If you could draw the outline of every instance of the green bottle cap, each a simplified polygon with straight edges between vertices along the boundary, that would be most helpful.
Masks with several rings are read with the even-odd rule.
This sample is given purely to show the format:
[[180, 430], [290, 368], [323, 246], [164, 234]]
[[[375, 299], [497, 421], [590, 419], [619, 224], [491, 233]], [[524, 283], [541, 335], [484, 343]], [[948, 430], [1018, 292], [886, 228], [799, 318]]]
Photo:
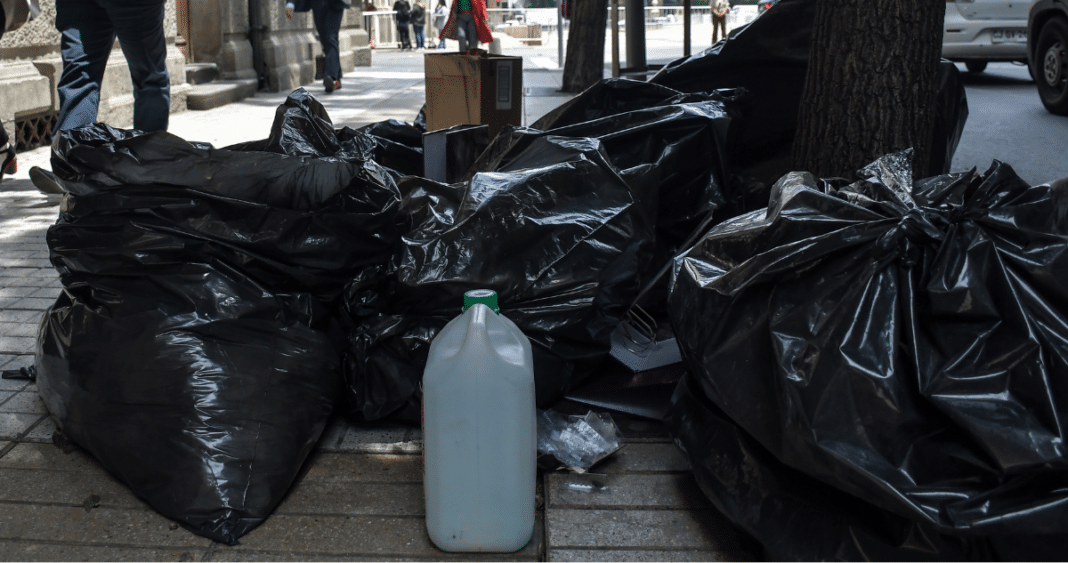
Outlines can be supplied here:
[[499, 314], [499, 309], [496, 291], [485, 289], [467, 291], [464, 295], [464, 301], [463, 312], [465, 312], [472, 306], [477, 303], [484, 304], [495, 312]]

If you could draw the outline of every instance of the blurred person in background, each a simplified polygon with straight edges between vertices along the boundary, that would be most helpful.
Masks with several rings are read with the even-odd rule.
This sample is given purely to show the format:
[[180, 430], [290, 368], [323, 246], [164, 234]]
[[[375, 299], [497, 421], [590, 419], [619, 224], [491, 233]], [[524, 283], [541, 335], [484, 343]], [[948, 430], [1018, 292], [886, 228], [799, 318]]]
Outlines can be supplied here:
[[351, 0], [291, 0], [286, 3], [285, 13], [287, 18], [292, 19], [294, 12], [304, 12], [311, 11], [313, 15], [313, 20], [324, 55], [323, 85], [326, 93], [330, 93], [341, 88], [341, 80], [342, 74], [339, 55], [339, 34], [344, 11], [351, 6]]
[[[449, 10], [445, 0], [438, 0], [438, 3], [434, 11], [434, 28], [436, 35], [440, 36], [441, 33], [444, 29]], [[445, 39], [441, 38], [437, 47], [439, 49], [445, 49]]]
[[[714, 44], [718, 41], [720, 37], [725, 38], [727, 34], [726, 27], [726, 19], [731, 7], [728, 0], [714, 0], [711, 7], [713, 28], [712, 43]], [[722, 30], [722, 36], [720, 33]]]
[[[36, 0], [29, 1], [25, 0], [0, 0], [0, 40], [5, 32], [14, 31], [30, 20], [35, 18], [41, 12]], [[0, 122], [0, 182], [5, 174], [13, 174], [17, 172], [16, 148], [16, 140], [9, 138], [3, 124]]]
[[410, 13], [410, 18], [415, 38], [415, 49], [425, 49], [425, 37], [426, 9], [421, 0], [417, 0]]
[[465, 53], [472, 49], [476, 49], [480, 43], [493, 43], [493, 38], [488, 25], [488, 13], [485, 0], [453, 0], [450, 15], [439, 37], [441, 39], [450, 39], [457, 40], [459, 44], [459, 52]]

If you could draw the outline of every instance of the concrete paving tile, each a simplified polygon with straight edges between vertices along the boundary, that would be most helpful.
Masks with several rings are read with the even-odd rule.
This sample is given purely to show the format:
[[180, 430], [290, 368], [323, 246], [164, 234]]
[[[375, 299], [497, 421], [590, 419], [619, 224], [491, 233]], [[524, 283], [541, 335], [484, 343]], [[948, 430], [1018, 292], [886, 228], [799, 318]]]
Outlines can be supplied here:
[[47, 414], [47, 409], [44, 403], [36, 392], [21, 391], [0, 405], [0, 413], [16, 413], [39, 414]]
[[52, 436], [56, 429], [55, 420], [50, 417], [35, 426], [31, 430], [21, 441], [26, 442], [48, 444], [52, 444]]
[[714, 562], [739, 560], [727, 557], [723, 552], [695, 550], [689, 551], [637, 550], [626, 550], [600, 548], [596, 549], [572, 549], [560, 550], [550, 549], [548, 555], [548, 561], [601, 562], [625, 561], [632, 562], [698, 562], [707, 561]]
[[13, 297], [21, 298], [22, 297], [26, 297], [40, 289], [28, 286], [21, 286], [19, 287], [0, 287], [0, 297], [8, 298]]
[[377, 483], [305, 481], [297, 483], [275, 510], [273, 514], [304, 515], [362, 516], [366, 515], [387, 516], [425, 516], [425, 499], [422, 483]]
[[60, 449], [50, 443], [46, 444], [34, 443], [20, 443], [0, 460], [0, 469], [14, 469], [64, 471], [79, 473], [96, 473], [105, 471], [93, 457], [82, 449], [77, 448], [70, 453], [65, 453]]
[[547, 543], [552, 550], [577, 547], [593, 548], [602, 547], [654, 549], [667, 550], [692, 549], [718, 551], [740, 542], [738, 532], [731, 522], [715, 510], [699, 511], [677, 510], [606, 510], [558, 509], [549, 507], [546, 511]]
[[0, 541], [0, 550], [4, 555], [4, 559], [12, 561], [178, 561], [202, 561], [208, 552], [208, 548], [137, 548], [110, 546], [97, 546], [73, 544], [14, 541]]
[[55, 287], [43, 287], [33, 292], [29, 297], [48, 299], [54, 302], [59, 296], [62, 290]]
[[[7, 270], [0, 270], [0, 286], [7, 287], [15, 287], [28, 286], [38, 288], [42, 286], [42, 281], [40, 278], [22, 277], [9, 274]], [[3, 299], [0, 299], [0, 307], [3, 307]]]
[[590, 470], [596, 473], [626, 473], [665, 472], [681, 472], [690, 471], [691, 467], [686, 457], [674, 443], [627, 443], [622, 449], [618, 450]]
[[16, 322], [20, 323], [29, 322], [38, 325], [42, 317], [42, 312], [38, 311], [18, 310], [5, 310], [0, 312], [0, 321], [5, 322]]
[[309, 468], [301, 480], [310, 481], [346, 481], [370, 483], [422, 483], [422, 457], [418, 455], [402, 454], [354, 454], [320, 453], [313, 456], [309, 461]]
[[582, 477], [569, 473], [551, 473], [546, 475], [546, 489], [548, 493], [548, 505], [552, 508], [671, 508], [705, 510], [712, 509], [713, 505], [701, 491], [691, 473], [668, 475], [643, 475], [609, 474], [605, 477], [607, 484], [606, 490], [588, 491], [576, 487], [586, 483]]
[[419, 560], [538, 561], [545, 550], [542, 518], [537, 518], [532, 540], [520, 551], [513, 553], [448, 553], [434, 547], [427, 533], [424, 518], [296, 516], [276, 514], [243, 538], [238, 546], [218, 545], [210, 559], [214, 561], [272, 560], [265, 557], [264, 553], [291, 554], [296, 560], [312, 560], [332, 556], [341, 556], [350, 560], [364, 560], [368, 558], [379, 560]]
[[316, 445], [316, 451], [337, 452], [340, 445], [349, 426], [349, 423], [345, 421], [343, 417], [339, 416], [335, 416], [329, 420], [327, 426]]
[[[10, 392], [20, 391], [24, 389], [29, 382], [25, 380], [7, 379], [0, 379], [0, 390]], [[12, 362], [10, 365], [5, 367], [0, 364], [0, 369], [6, 370], [11, 369], [16, 369], [23, 366]]]
[[[0, 309], [6, 309], [13, 305], [19, 300], [23, 298], [20, 297], [0, 297]], [[14, 283], [6, 283], [4, 279], [0, 278], [0, 285], [14, 285]], [[36, 288], [37, 284], [29, 284], [35, 286]]]
[[3, 451], [6, 447], [12, 443], [13, 442], [0, 440], [0, 451]]
[[9, 440], [16, 440], [40, 419], [43, 417], [37, 414], [11, 413], [0, 413], [0, 439]]
[[[6, 267], [8, 259], [16, 259], [29, 258], [33, 257], [34, 252], [26, 250], [11, 250], [4, 253], [3, 258], [0, 258], [0, 267]], [[0, 250], [3, 250], [3, 245], [0, 245]]]
[[409, 430], [405, 427], [368, 427], [350, 426], [338, 447], [338, 451], [352, 453], [421, 453], [421, 444], [416, 444], [405, 440]]
[[0, 407], [9, 399], [16, 394], [14, 391], [6, 391], [0, 390]]
[[149, 508], [146, 504], [135, 496], [129, 488], [99, 467], [94, 471], [81, 472], [26, 469], [0, 468], [0, 480], [5, 484], [0, 489], [0, 501], [60, 505], [81, 505], [90, 495], [98, 495], [101, 508], [117, 508], [140, 509]]
[[99, 507], [87, 512], [83, 506], [59, 506], [0, 502], [0, 540], [11, 540], [16, 539], [33, 542], [54, 541], [59, 542], [103, 546], [118, 544], [129, 547], [170, 548], [209, 547], [211, 540], [197, 536], [180, 527], [171, 528], [173, 522], [150, 509], [131, 509]]
[[4, 322], [0, 321], [0, 335], [16, 337], [37, 337], [37, 325], [29, 322]]
[[36, 343], [36, 338], [30, 337], [0, 336], [0, 351], [18, 354], [29, 354], [34, 351]]
[[38, 272], [38, 268], [22, 267], [11, 267], [0, 270], [0, 285], [3, 285], [3, 278], [11, 277], [12, 278], [20, 278], [37, 277], [34, 275]]
[[56, 297], [48, 298], [29, 297], [25, 298], [21, 298], [10, 307], [14, 309], [34, 310], [43, 311], [52, 306], [56, 301]]

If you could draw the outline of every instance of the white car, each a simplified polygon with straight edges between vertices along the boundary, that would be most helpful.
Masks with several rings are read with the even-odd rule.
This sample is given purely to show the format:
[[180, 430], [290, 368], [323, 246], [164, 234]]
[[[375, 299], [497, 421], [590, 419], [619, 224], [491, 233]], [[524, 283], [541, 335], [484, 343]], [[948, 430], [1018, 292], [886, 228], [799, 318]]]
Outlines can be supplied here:
[[1011, 61], [1027, 63], [1027, 29], [1029, 5], [1028, 0], [947, 0], [944, 25], [942, 57], [957, 62], [964, 62], [969, 72], [982, 72], [990, 61]]

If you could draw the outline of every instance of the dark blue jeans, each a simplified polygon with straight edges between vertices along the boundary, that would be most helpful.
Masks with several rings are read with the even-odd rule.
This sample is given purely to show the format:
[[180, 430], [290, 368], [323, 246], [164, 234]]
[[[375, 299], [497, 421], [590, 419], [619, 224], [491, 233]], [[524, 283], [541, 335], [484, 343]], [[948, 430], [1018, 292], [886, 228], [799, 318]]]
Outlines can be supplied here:
[[134, 107], [134, 128], [144, 131], [164, 131], [168, 128], [170, 99], [170, 84], [166, 66], [166, 43], [163, 30], [164, 0], [56, 0], [56, 27], [60, 32], [63, 70], [57, 86], [60, 106], [56, 129], [64, 130], [94, 123], [97, 118], [101, 84], [109, 55], [117, 36], [128, 64], [133, 85]]
[[324, 2], [313, 7], [313, 19], [324, 54], [324, 77], [334, 80], [340, 80], [342, 74], [339, 56], [339, 33], [345, 9], [332, 2]]
[[413, 28], [414, 32], [416, 48], [421, 49], [425, 49], [425, 40], [424, 25], [417, 25], [413, 24]]

